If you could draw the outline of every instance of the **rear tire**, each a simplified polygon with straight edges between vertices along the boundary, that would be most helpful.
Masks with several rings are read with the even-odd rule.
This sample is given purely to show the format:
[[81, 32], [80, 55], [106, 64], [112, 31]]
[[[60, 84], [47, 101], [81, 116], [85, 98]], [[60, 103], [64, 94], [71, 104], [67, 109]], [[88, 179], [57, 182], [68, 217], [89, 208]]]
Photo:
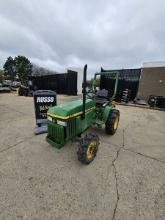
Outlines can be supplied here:
[[105, 132], [110, 135], [114, 135], [117, 129], [120, 117], [120, 113], [119, 110], [115, 109], [113, 109], [110, 113], [107, 120], [105, 124]]
[[86, 134], [84, 138], [82, 138], [80, 142], [80, 146], [77, 153], [78, 159], [81, 163], [86, 164], [86, 165], [92, 162], [96, 156], [98, 149], [99, 143], [99, 139], [98, 135], [97, 135], [94, 133], [89, 133], [87, 134]]

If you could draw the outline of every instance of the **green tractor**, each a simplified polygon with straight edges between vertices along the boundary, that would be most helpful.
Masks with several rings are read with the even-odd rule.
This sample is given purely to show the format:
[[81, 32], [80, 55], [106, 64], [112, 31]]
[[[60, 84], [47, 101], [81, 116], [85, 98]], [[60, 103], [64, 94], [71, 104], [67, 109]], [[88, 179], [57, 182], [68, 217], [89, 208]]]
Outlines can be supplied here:
[[[97, 134], [93, 133], [87, 133], [82, 139], [80, 135], [92, 125], [100, 127], [105, 124], [105, 132], [109, 135], [113, 135], [116, 131], [118, 126], [120, 115], [119, 110], [115, 109], [115, 104], [114, 99], [116, 94], [118, 82], [118, 73], [119, 72], [115, 71], [96, 73], [94, 79], [93, 85], [91, 90], [87, 92], [86, 83], [87, 65], [84, 66], [83, 93], [83, 100], [81, 99], [74, 101], [69, 102], [52, 107], [48, 111], [48, 133], [46, 138], [47, 142], [58, 149], [65, 145], [66, 141], [73, 139], [77, 136], [80, 144], [77, 154], [78, 156], [78, 160], [84, 164], [88, 164], [93, 161], [97, 153], [99, 144], [99, 138]], [[96, 90], [96, 77], [102, 74], [106, 74], [114, 75], [115, 83], [113, 94], [111, 98], [109, 98], [108, 90]]]

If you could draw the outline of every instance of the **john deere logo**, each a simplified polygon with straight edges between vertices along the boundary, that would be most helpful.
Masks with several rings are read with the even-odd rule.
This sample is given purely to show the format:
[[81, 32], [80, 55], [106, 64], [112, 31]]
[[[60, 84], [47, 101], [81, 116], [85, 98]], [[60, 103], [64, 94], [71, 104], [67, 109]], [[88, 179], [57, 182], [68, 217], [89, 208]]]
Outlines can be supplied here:
[[54, 102], [54, 97], [37, 97], [37, 103], [45, 103]]

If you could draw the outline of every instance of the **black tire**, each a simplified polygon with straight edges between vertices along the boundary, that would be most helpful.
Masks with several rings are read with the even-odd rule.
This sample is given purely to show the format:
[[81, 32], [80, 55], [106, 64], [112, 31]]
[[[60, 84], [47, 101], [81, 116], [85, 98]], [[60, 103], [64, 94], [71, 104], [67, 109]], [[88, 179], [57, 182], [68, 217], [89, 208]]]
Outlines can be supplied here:
[[150, 95], [148, 102], [149, 106], [151, 107], [155, 107], [156, 105], [156, 97], [152, 95]]
[[114, 135], [117, 129], [120, 117], [120, 113], [119, 110], [115, 109], [113, 109], [110, 113], [107, 120], [105, 124], [105, 132], [110, 135]]
[[84, 138], [82, 138], [80, 142], [80, 146], [77, 153], [78, 159], [81, 163], [86, 164], [86, 165], [92, 162], [96, 156], [98, 149], [99, 143], [99, 139], [98, 135], [97, 135], [94, 133], [89, 133], [87, 134], [86, 134]]

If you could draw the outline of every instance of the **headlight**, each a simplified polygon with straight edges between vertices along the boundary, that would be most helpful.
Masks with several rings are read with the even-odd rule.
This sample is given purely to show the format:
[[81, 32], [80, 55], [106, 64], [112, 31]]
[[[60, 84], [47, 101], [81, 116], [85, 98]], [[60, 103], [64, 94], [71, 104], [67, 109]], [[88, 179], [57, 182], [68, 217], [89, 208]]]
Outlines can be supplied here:
[[57, 119], [57, 124], [64, 126], [67, 126], [67, 122], [62, 121], [58, 120]]

